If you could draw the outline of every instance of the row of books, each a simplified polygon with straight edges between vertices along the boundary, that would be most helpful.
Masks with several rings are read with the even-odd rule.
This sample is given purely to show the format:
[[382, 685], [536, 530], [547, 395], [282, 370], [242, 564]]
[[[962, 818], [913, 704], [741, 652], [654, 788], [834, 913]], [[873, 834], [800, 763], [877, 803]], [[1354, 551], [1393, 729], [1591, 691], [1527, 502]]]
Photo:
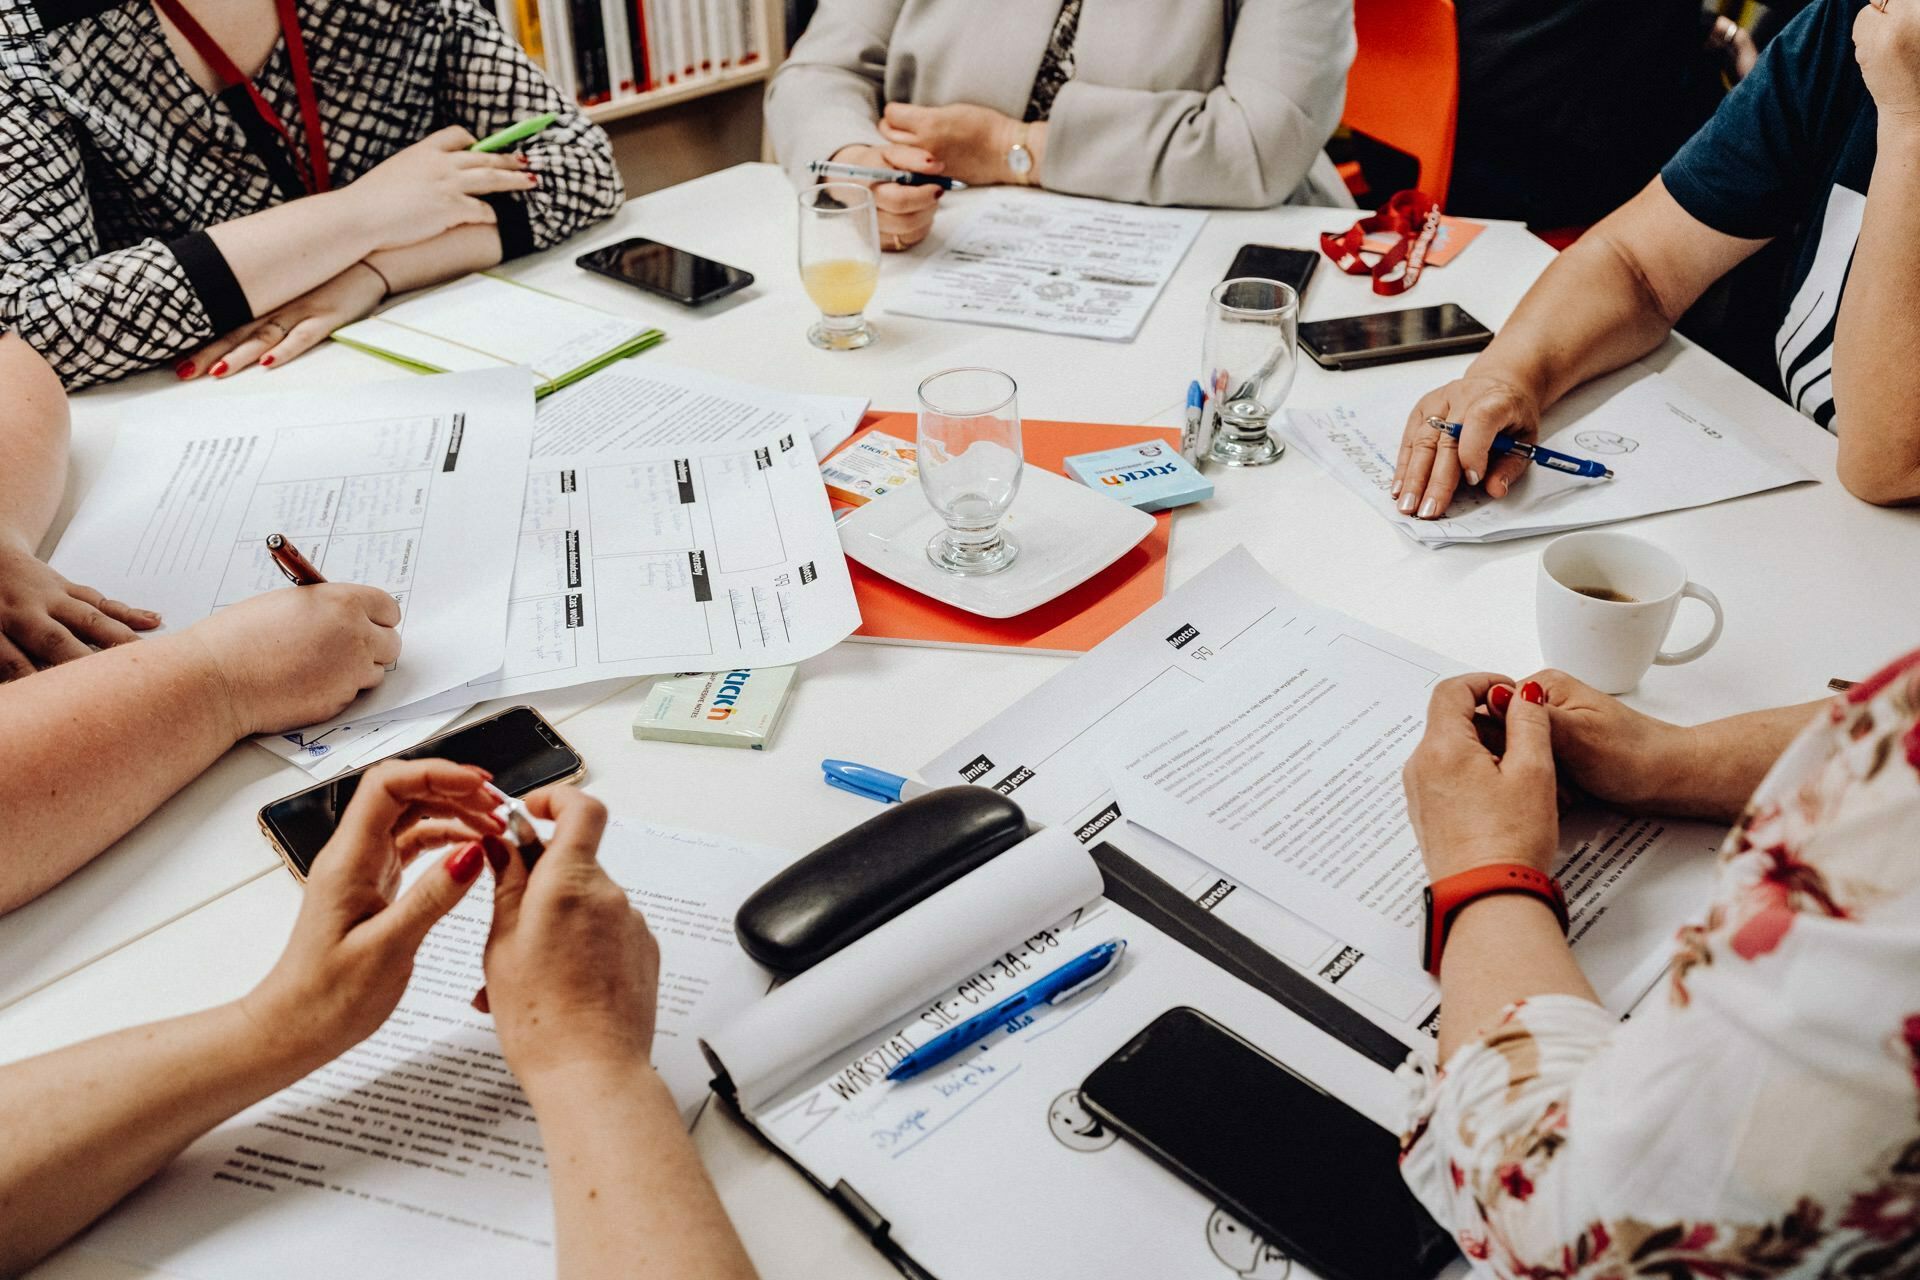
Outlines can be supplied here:
[[722, 76], [765, 60], [767, 39], [764, 0], [494, 0], [499, 21], [564, 93], [589, 106], [693, 81]]

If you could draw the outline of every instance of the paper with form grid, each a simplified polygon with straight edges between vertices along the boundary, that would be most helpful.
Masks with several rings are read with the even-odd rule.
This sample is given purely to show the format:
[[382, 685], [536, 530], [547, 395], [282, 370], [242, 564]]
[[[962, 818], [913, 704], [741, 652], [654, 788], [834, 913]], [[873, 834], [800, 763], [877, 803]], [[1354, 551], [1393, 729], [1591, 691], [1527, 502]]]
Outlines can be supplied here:
[[264, 591], [291, 588], [266, 552], [265, 537], [285, 533], [331, 581], [367, 584], [389, 592], [401, 606], [403, 653], [382, 685], [356, 699], [346, 714], [366, 720], [497, 669], [505, 649], [504, 619], [534, 420], [532, 381], [524, 370], [510, 369], [419, 378], [293, 396], [188, 398], [129, 423], [51, 559], [69, 579], [162, 614], [170, 633]]
[[[455, 1257], [466, 1280], [513, 1280], [553, 1274], [553, 1228], [546, 1160], [532, 1111], [506, 1063], [490, 1020], [470, 1007], [492, 911], [485, 877], [422, 946], [408, 992], [381, 1030], [334, 1062], [208, 1133], [81, 1240], [80, 1247], [197, 1280], [331, 1280], [346, 1275], [444, 1275]], [[788, 853], [713, 836], [615, 819], [599, 850], [602, 864], [648, 917], [662, 954], [653, 1060], [689, 1123], [707, 1099], [708, 1073], [695, 1039], [762, 997], [771, 979], [738, 949], [730, 922], [744, 897], [791, 860]]]
[[[507, 630], [506, 658], [498, 670], [402, 712], [408, 715], [601, 680], [794, 664], [842, 641], [860, 623], [851, 583], [803, 417], [791, 413], [779, 426], [751, 440], [610, 447], [607, 440], [580, 436], [571, 453], [539, 452], [528, 474]], [[617, 430], [618, 419], [603, 419], [605, 432]]]

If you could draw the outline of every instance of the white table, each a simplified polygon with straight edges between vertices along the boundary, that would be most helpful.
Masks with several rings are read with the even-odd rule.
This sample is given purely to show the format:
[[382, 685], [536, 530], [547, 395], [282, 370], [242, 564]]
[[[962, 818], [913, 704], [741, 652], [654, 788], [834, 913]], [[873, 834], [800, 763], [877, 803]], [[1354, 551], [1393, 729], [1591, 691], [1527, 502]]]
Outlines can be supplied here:
[[[579, 242], [512, 266], [512, 274], [555, 291], [656, 322], [671, 335], [654, 358], [802, 391], [869, 395], [877, 408], [910, 409], [917, 380], [944, 366], [985, 363], [1013, 373], [1027, 417], [1175, 425], [1196, 364], [1205, 298], [1242, 242], [1306, 245], [1353, 215], [1295, 209], [1215, 213], [1134, 344], [1111, 344], [892, 316], [884, 306], [929, 247], [887, 262], [875, 311], [881, 340], [860, 354], [815, 352], [802, 338], [814, 311], [797, 284], [792, 193], [776, 168], [751, 164], [643, 197]], [[1819, 476], [1824, 483], [1636, 522], [1633, 531], [1668, 546], [1725, 603], [1727, 635], [1709, 656], [1683, 670], [1656, 669], [1631, 701], [1651, 713], [1688, 722], [1821, 695], [1829, 676], [1859, 677], [1920, 639], [1920, 597], [1902, 590], [1920, 546], [1920, 513], [1878, 510], [1855, 501], [1836, 483], [1834, 439], [1699, 350], [1675, 339], [1653, 358], [1679, 381]], [[817, 762], [836, 755], [909, 771], [1049, 677], [1062, 659], [847, 643], [806, 665], [774, 747], [760, 754], [631, 739], [635, 689], [535, 697], [589, 761], [590, 787], [617, 811], [804, 852], [876, 812], [874, 806], [819, 783]], [[1297, 592], [1464, 660], [1519, 676], [1540, 665], [1533, 622], [1533, 571], [1541, 540], [1434, 551], [1414, 546], [1298, 453], [1265, 470], [1217, 474], [1214, 501], [1176, 515], [1171, 577], [1176, 586], [1239, 542]], [[135, 893], [189, 842], [231, 854], [225, 894], [0, 1010], [0, 1061], [241, 994], [277, 956], [297, 906], [299, 890], [264, 851], [252, 814], [262, 801], [300, 785], [299, 776], [243, 745], [59, 893]], [[695, 1136], [754, 1259], [766, 1277], [882, 1277], [894, 1274], [833, 1208], [714, 1108]], [[759, 283], [733, 300], [694, 314], [574, 269], [579, 251], [640, 233], [752, 270]], [[1497, 327], [1552, 254], [1518, 225], [1495, 224], [1455, 263], [1426, 275], [1411, 304], [1455, 301]], [[158, 373], [75, 398], [77, 493], [97, 474], [116, 428], [134, 429], [151, 396], [220, 396], [242, 388], [178, 384]], [[1403, 389], [1407, 401], [1466, 367], [1465, 356], [1334, 375], [1303, 361], [1293, 406], [1335, 403], [1346, 385]], [[261, 391], [378, 380], [389, 368], [335, 347], [239, 381]], [[1307, 319], [1389, 308], [1359, 280], [1323, 267], [1308, 294]], [[116, 1277], [143, 1273], [69, 1250], [33, 1273], [41, 1277]], [[980, 191], [945, 200], [941, 226], [951, 227]]]

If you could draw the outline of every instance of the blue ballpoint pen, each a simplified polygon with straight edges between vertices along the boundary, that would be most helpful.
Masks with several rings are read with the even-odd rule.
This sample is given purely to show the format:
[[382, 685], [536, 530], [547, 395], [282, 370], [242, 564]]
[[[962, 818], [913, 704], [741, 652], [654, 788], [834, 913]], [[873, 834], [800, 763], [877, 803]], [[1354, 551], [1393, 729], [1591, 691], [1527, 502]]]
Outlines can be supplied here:
[[[1495, 437], [1489, 452], [1496, 457], [1512, 454], [1544, 467], [1589, 479], [1613, 479], [1615, 474], [1601, 463], [1575, 457], [1501, 435]], [[1457, 440], [1463, 428], [1461, 423], [1448, 422], [1430, 415], [1427, 419], [1427, 424], [1445, 432]]]
[[956, 1055], [1026, 1013], [1041, 1006], [1061, 1002], [1113, 973], [1126, 947], [1125, 940], [1112, 938], [1067, 962], [1058, 969], [983, 1012], [946, 1031], [909, 1053], [888, 1073], [887, 1080], [903, 1082]]
[[1181, 446], [1182, 455], [1189, 462], [1197, 465], [1207, 452], [1210, 442], [1201, 439], [1205, 423], [1206, 394], [1200, 383], [1195, 379], [1190, 385], [1187, 395], [1185, 421]]
[[829, 759], [822, 762], [824, 781], [830, 786], [885, 803], [905, 802], [927, 793], [931, 788], [925, 784], [869, 766], [848, 761]]

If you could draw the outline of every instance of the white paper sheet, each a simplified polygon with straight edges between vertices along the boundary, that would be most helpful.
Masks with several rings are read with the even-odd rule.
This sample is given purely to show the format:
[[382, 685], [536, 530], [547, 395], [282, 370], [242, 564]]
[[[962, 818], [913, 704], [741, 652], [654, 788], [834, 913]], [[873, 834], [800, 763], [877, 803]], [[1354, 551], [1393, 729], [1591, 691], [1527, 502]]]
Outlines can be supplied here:
[[[197, 1280], [335, 1280], [341, 1276], [440, 1275], [454, 1258], [469, 1280], [515, 1280], [553, 1274], [552, 1219], [545, 1156], [530, 1108], [502, 1058], [489, 1020], [470, 1009], [490, 914], [487, 890], [480, 887], [428, 937], [403, 1004], [376, 1035], [328, 1067], [213, 1130], [81, 1240], [80, 1247]], [[648, 917], [662, 950], [661, 997], [653, 1058], [690, 1123], [707, 1096], [706, 1075], [694, 1038], [763, 995], [769, 980], [734, 944], [730, 918], [746, 895], [791, 859], [784, 853], [698, 834], [615, 821], [602, 844], [601, 860]]]
[[1539, 443], [1556, 451], [1603, 463], [1615, 472], [1614, 480], [1587, 480], [1533, 465], [1503, 500], [1489, 500], [1477, 490], [1461, 489], [1444, 519], [1423, 522], [1398, 512], [1389, 491], [1407, 411], [1403, 403], [1381, 401], [1287, 414], [1283, 433], [1405, 534], [1429, 546], [1501, 541], [1700, 506], [1814, 479], [1808, 471], [1751, 439], [1751, 434], [1638, 361], [1573, 392], [1545, 415]]
[[588, 366], [649, 331], [649, 325], [491, 274], [477, 273], [389, 307], [377, 315], [337, 329], [333, 339], [441, 370], [470, 370], [523, 366], [547, 383]]
[[408, 709], [407, 714], [615, 678], [786, 665], [812, 657], [844, 639], [860, 622], [851, 582], [810, 444], [796, 419], [789, 430], [753, 441], [542, 456], [528, 475], [523, 524], [508, 616], [506, 660], [496, 671]]
[[640, 363], [619, 363], [553, 395], [540, 405], [534, 443], [534, 457], [613, 452], [657, 446], [690, 447], [709, 443], [747, 441], [789, 430], [796, 414], [821, 457], [852, 433], [869, 406], [865, 398], [787, 393], [649, 359]]
[[[1255, 665], [1277, 662], [1286, 651], [1379, 656], [1389, 668], [1401, 670], [1423, 714], [1429, 684], [1463, 668], [1410, 642], [1304, 601], [1279, 586], [1244, 549], [1235, 549], [1021, 701], [921, 768], [920, 775], [934, 786], [973, 781], [1009, 793], [1035, 822], [1065, 826], [1084, 842], [1109, 840], [1229, 925], [1310, 977], [1408, 1046], [1430, 1042], [1438, 991], [1423, 973], [1373, 957], [1325, 920], [1289, 908], [1253, 889], [1228, 867], [1214, 838], [1171, 840], [1141, 827], [1114, 794], [1106, 757], [1107, 744], [1135, 724], [1168, 722], [1154, 706], [1159, 690], [1179, 690], [1189, 699], [1231, 670], [1243, 654], [1261, 655]], [[1640, 835], [1655, 834], [1662, 854], [1636, 871], [1637, 889], [1615, 902], [1579, 956], [1611, 1009], [1624, 1013], [1644, 991], [1677, 924], [1705, 898], [1712, 859], [1721, 832], [1707, 823], [1654, 822]], [[1571, 861], [1586, 837], [1632, 820], [1595, 810], [1563, 823], [1563, 852]], [[1619, 840], [1600, 859], [1614, 856]]]
[[275, 756], [303, 770], [317, 780], [333, 779], [360, 763], [406, 749], [429, 739], [456, 719], [468, 708], [458, 706], [424, 716], [390, 720], [340, 721], [306, 730], [257, 737], [252, 740]]
[[915, 271], [904, 297], [887, 308], [901, 314], [1118, 341], [1132, 340], [1207, 219], [1203, 211], [1143, 207], [1041, 193], [995, 192], [968, 218], [945, 248]]
[[350, 704], [345, 718], [371, 720], [396, 707], [426, 699], [498, 668], [505, 650], [504, 622], [533, 425], [532, 385], [524, 370], [512, 369], [398, 381], [290, 396], [201, 400], [130, 423], [51, 559], [67, 577], [160, 612], [172, 632], [266, 590], [292, 589], [270, 559], [263, 542], [270, 533], [284, 532], [330, 580], [374, 585], [391, 593], [402, 608], [403, 655], [383, 684]]

